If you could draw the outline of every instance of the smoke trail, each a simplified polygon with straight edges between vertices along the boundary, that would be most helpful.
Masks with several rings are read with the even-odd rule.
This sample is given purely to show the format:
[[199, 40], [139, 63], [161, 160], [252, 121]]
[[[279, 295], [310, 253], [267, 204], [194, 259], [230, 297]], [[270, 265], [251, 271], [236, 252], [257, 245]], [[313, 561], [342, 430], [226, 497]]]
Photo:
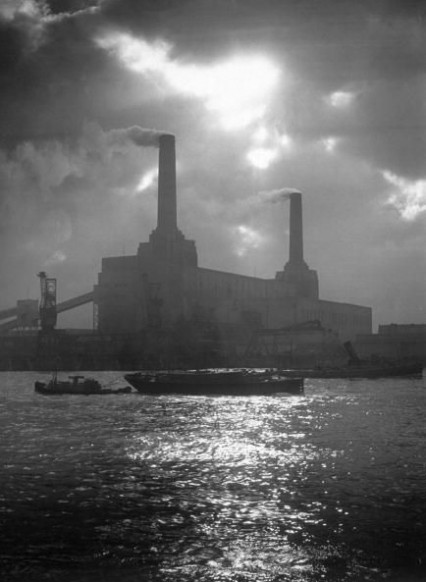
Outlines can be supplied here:
[[132, 126], [127, 128], [109, 130], [108, 136], [111, 141], [115, 143], [124, 143], [131, 141], [137, 145], [142, 146], [151, 146], [158, 147], [160, 137], [167, 134], [167, 132], [150, 129], [142, 128], [138, 126]]
[[263, 201], [271, 203], [276, 203], [281, 201], [290, 199], [292, 194], [296, 193], [300, 194], [300, 191], [294, 188], [284, 187], [284, 188], [267, 191], [262, 191], [258, 193], [259, 198]]

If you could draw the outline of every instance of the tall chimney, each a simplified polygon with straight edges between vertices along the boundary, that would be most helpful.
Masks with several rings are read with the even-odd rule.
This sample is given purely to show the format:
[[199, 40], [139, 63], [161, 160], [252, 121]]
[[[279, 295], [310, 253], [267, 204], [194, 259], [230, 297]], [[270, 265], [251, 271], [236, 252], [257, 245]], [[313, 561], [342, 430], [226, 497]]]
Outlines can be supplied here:
[[276, 279], [280, 280], [292, 286], [295, 292], [297, 297], [304, 297], [314, 299], [319, 299], [318, 280], [317, 272], [310, 269], [303, 259], [303, 236], [302, 213], [302, 194], [298, 191], [290, 193], [290, 230], [289, 253], [289, 260], [284, 266], [284, 270], [276, 273]]
[[303, 253], [303, 235], [302, 212], [302, 196], [300, 192], [293, 192], [290, 196], [290, 232], [289, 255], [289, 264], [304, 264]]
[[158, 203], [157, 226], [158, 231], [164, 234], [174, 234], [177, 229], [177, 212], [176, 189], [176, 167], [175, 144], [175, 136], [170, 134], [164, 134], [159, 137], [159, 161], [158, 184]]

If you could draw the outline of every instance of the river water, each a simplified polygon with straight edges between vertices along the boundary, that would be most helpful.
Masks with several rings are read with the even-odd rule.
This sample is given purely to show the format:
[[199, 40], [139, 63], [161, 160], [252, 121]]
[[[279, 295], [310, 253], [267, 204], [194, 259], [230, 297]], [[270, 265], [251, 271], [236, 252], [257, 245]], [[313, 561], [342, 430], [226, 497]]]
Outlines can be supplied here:
[[[150, 397], [135, 393], [116, 396], [44, 396], [33, 393], [33, 380], [47, 378], [46, 374], [0, 372], [1, 467], [0, 472], [0, 573], [3, 581], [114, 582], [267, 582], [426, 581], [426, 379], [346, 380], [305, 380], [305, 396], [246, 397]], [[93, 373], [105, 385], [116, 387], [125, 385], [120, 372]]]

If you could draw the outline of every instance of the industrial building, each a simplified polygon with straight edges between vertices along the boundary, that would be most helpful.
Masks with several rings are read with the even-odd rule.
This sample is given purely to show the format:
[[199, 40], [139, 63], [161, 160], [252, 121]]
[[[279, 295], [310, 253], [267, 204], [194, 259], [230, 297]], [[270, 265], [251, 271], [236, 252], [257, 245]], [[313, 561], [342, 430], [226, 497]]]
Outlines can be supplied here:
[[290, 228], [289, 257], [283, 269], [270, 279], [264, 279], [208, 269], [199, 266], [195, 241], [186, 239], [177, 224], [177, 210], [175, 140], [174, 135], [160, 135], [159, 142], [158, 210], [157, 225], [147, 241], [140, 244], [136, 255], [104, 258], [94, 293], [94, 300], [98, 308], [98, 331], [110, 333], [138, 332], [150, 327], [169, 327], [179, 320], [207, 319], [220, 327], [247, 325], [264, 328], [280, 328], [312, 320], [319, 320], [324, 328], [334, 330], [342, 341], [353, 339], [360, 333], [371, 333], [372, 319], [371, 308], [319, 299], [318, 275], [304, 261], [303, 247], [302, 196], [298, 191], [290, 195]]
[[[177, 194], [175, 136], [163, 133], [158, 139], [159, 156], [157, 225], [146, 242], [140, 243], [135, 255], [103, 258], [98, 280], [92, 291], [57, 306], [59, 312], [93, 300], [96, 314], [96, 339], [92, 338], [89, 343], [97, 342], [96, 352], [102, 351], [105, 339], [109, 337], [109, 345], [116, 344], [119, 352], [134, 358], [136, 366], [148, 365], [149, 360], [156, 364], [166, 357], [176, 364], [215, 364], [215, 359], [228, 363], [234, 363], [247, 353], [248, 346], [253, 346], [253, 337], [260, 333], [264, 339], [282, 332], [288, 339], [296, 329], [299, 346], [306, 341], [307, 334], [317, 336], [312, 345], [318, 346], [318, 333], [324, 345], [333, 336], [336, 345], [348, 340], [354, 340], [358, 334], [372, 334], [372, 309], [368, 307], [319, 299], [318, 272], [309, 268], [304, 259], [303, 242], [302, 197], [300, 191], [290, 194], [290, 227], [289, 256], [282, 269], [269, 280], [199, 267], [195, 240], [187, 240], [177, 225]], [[3, 325], [17, 327], [18, 318]]]

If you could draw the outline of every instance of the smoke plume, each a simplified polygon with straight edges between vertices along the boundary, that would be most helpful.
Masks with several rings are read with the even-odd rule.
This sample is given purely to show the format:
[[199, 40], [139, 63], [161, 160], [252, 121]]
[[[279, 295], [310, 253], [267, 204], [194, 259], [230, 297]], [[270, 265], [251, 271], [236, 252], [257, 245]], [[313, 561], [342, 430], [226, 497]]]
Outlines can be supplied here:
[[290, 199], [292, 194], [299, 193], [300, 195], [300, 191], [294, 188], [284, 187], [284, 188], [267, 191], [263, 191], [259, 192], [259, 196], [261, 200], [271, 203], [276, 203], [281, 201]]
[[159, 139], [161, 136], [166, 134], [166, 132], [153, 129], [148, 129], [137, 126], [132, 126], [128, 128], [114, 129], [109, 132], [109, 139], [114, 143], [126, 144], [130, 141], [139, 146], [151, 146], [158, 147], [159, 143]]

